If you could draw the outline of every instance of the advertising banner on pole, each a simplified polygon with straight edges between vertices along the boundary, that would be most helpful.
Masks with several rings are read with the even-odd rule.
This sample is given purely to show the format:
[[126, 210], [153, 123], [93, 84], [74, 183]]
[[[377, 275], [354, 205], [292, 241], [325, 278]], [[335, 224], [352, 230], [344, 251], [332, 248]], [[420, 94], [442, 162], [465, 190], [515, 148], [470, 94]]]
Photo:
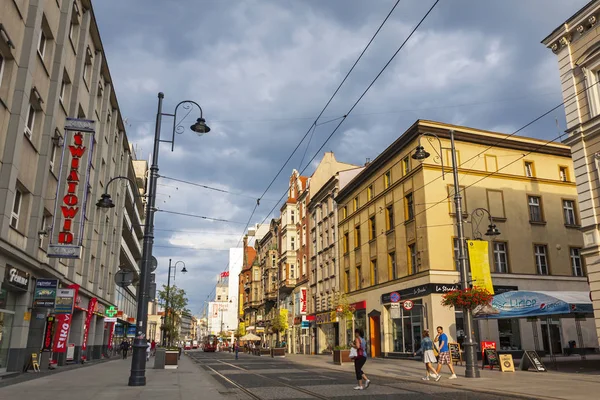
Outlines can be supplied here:
[[58, 279], [37, 279], [35, 289], [33, 303], [33, 308], [55, 308], [55, 301], [56, 293], [58, 286]]
[[48, 316], [46, 319], [46, 324], [44, 332], [44, 339], [42, 348], [42, 352], [50, 352], [52, 349], [52, 343], [54, 328], [53, 330], [54, 326], [55, 317], [53, 316]]
[[300, 291], [300, 314], [302, 315], [306, 315], [307, 311], [307, 289], [305, 288], [301, 288]]
[[111, 349], [113, 348], [113, 340], [114, 334], [115, 322], [112, 322], [107, 324], [108, 326], [108, 335], [109, 333], [108, 340], [108, 348]]
[[85, 361], [87, 358], [87, 354], [86, 352], [90, 325], [94, 310], [97, 304], [97, 298], [94, 297], [90, 299], [87, 312], [84, 328], [84, 333], [82, 345], [82, 361]]
[[47, 252], [47, 257], [81, 259], [82, 244], [90, 173], [94, 141], [95, 121], [79, 119], [67, 118], [65, 126], [65, 134], [56, 197], [52, 232]]
[[487, 241], [477, 240], [467, 240], [468, 247], [468, 251], [471, 274], [473, 282], [473, 286], [485, 289], [491, 294], [494, 294], [494, 290], [491, 276], [489, 260], [489, 245]]
[[[65, 314], [58, 314], [56, 318], [57, 324], [54, 341], [53, 348], [53, 353], [62, 353], [66, 352], [67, 348], [67, 341], [69, 334], [71, 324], [72, 320], [72, 312]], [[75, 284], [67, 286], [74, 291], [74, 295], [71, 299], [71, 304], [74, 297], [78, 296], [79, 285]], [[58, 298], [57, 301], [58, 304]]]
[[55, 310], [55, 314], [71, 314], [73, 310], [74, 300], [77, 295], [75, 289], [58, 289], [56, 293]]

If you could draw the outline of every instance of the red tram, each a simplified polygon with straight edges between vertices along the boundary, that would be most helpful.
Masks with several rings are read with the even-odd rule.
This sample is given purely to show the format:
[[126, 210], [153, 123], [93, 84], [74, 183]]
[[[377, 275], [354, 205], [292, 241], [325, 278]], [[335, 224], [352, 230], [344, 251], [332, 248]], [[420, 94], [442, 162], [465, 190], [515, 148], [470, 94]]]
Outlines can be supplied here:
[[203, 345], [203, 351], [206, 352], [215, 352], [217, 348], [218, 342], [217, 336], [215, 335], [209, 335], [204, 338]]

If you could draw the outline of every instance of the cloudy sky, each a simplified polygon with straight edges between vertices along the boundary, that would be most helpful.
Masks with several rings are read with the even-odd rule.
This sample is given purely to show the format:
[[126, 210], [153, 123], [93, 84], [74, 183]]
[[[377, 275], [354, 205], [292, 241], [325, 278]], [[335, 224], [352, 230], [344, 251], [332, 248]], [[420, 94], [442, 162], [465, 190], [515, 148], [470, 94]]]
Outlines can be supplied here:
[[[171, 114], [179, 101], [190, 99], [200, 103], [212, 132], [200, 138], [190, 131], [177, 135], [174, 153], [167, 144], [160, 147], [160, 175], [223, 189], [230, 193], [220, 193], [163, 178], [159, 180], [157, 203], [159, 208], [232, 221], [224, 223], [157, 212], [154, 255], [159, 259], [158, 282], [166, 282], [168, 259], [185, 261], [189, 274], [177, 274], [177, 284], [187, 291], [192, 312], [199, 315], [219, 273], [227, 267], [228, 248], [237, 246], [256, 202], [307, 130], [397, 0], [101, 0], [93, 3], [122, 114], [127, 118], [127, 135], [136, 147], [138, 158], [148, 158], [152, 148], [158, 91], [165, 92], [164, 111]], [[339, 120], [349, 109], [435, 0], [402, 0], [325, 114], [311, 139], [304, 142], [267, 193], [263, 197], [250, 223], [261, 223], [285, 192], [292, 168], [311, 174], [324, 151], [334, 151], [339, 161], [361, 164], [368, 158], [373, 159], [417, 119], [433, 120], [510, 133], [562, 102], [555, 56], [539, 42], [588, 1], [584, 0], [442, 0], [321, 152], [317, 153]], [[543, 139], [554, 139], [564, 127], [564, 111], [560, 109], [521, 133]], [[172, 135], [172, 119], [164, 118], [163, 137]], [[183, 121], [187, 127], [199, 116], [195, 109]]]

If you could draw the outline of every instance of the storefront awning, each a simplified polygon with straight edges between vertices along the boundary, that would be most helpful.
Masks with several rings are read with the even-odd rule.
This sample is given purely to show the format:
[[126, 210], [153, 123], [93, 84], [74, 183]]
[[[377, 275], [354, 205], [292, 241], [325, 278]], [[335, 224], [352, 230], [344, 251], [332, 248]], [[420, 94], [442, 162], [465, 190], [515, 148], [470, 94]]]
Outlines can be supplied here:
[[517, 290], [494, 295], [491, 306], [473, 309], [473, 313], [476, 318], [490, 318], [494, 319], [534, 317], [558, 315], [579, 314], [593, 314], [593, 308], [588, 292], [566, 291], [521, 291]]

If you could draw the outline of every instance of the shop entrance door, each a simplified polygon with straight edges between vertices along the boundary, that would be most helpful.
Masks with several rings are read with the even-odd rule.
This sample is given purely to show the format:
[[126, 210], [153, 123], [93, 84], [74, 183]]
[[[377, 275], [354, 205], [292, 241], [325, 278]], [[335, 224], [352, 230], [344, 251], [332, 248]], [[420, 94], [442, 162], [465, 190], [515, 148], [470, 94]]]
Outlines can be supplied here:
[[[553, 355], [562, 354], [561, 338], [560, 325], [558, 320], [551, 320], [550, 327], [550, 332], [552, 347], [552, 351]], [[549, 354], [548, 326], [547, 321], [546, 321], [542, 321], [541, 330], [542, 328], [542, 334], [543, 346], [545, 353]]]
[[370, 357], [380, 357], [381, 353], [380, 332], [380, 315], [372, 315], [369, 317], [370, 325]]

